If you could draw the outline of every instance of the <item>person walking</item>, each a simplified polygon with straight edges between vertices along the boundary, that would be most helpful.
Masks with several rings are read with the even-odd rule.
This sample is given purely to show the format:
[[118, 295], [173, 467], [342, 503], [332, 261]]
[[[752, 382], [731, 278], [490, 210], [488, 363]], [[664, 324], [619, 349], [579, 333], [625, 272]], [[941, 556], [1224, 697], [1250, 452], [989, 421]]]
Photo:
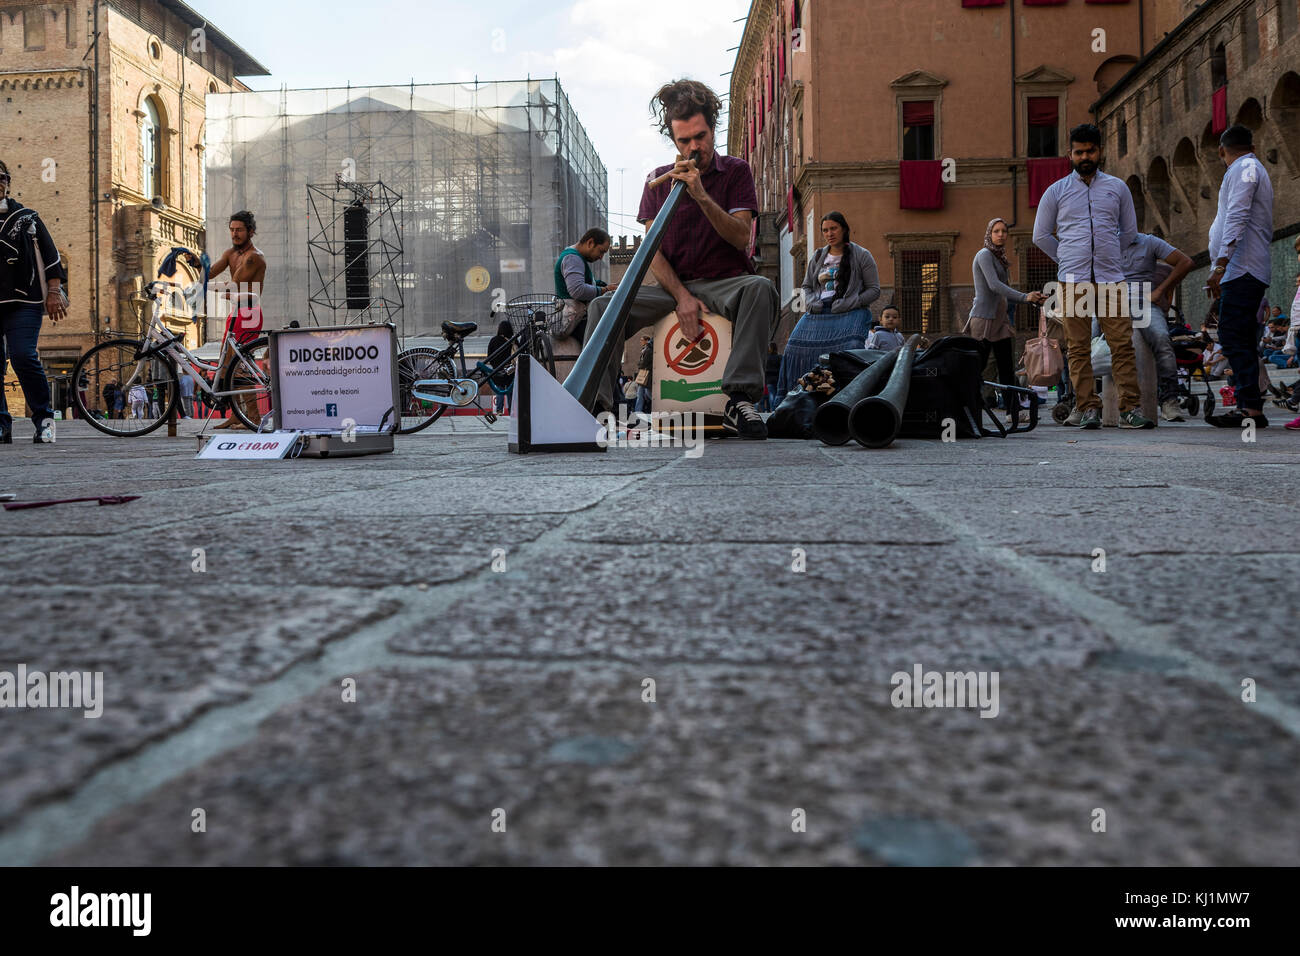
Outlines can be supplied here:
[[145, 387], [138, 382], [129, 389], [128, 396], [131, 408], [130, 419], [143, 419], [146, 413], [149, 397]]
[[[995, 217], [987, 225], [982, 248], [976, 253], [972, 265], [975, 295], [966, 326], [962, 329], [978, 341], [981, 368], [986, 364], [991, 352], [996, 363], [998, 380], [1002, 385], [1015, 386], [1014, 329], [1010, 320], [1009, 303], [1023, 303], [1040, 304], [1046, 296], [1036, 290], [1025, 294], [1009, 285], [1009, 266], [1005, 246], [1009, 231], [1005, 220]], [[1005, 403], [1013, 417], [1019, 405], [1015, 400]]]
[[[512, 326], [508, 319], [504, 319], [499, 322], [495, 335], [489, 341], [487, 355], [490, 365], [493, 356], [498, 356], [496, 360], [497, 365], [503, 364], [509, 353], [507, 348], [514, 334]], [[491, 378], [493, 384], [499, 388], [510, 389], [513, 383], [514, 375], [513, 369], [508, 367], [494, 373]], [[512, 407], [512, 393], [508, 391], [504, 394], [495, 394], [494, 409], [497, 414], [510, 414]]]
[[191, 418], [195, 417], [194, 408], [194, 402], [195, 382], [188, 370], [182, 370], [179, 383], [179, 392], [182, 417]]
[[1237, 411], [1210, 416], [1207, 421], [1219, 427], [1239, 428], [1248, 418], [1259, 428], [1269, 424], [1263, 413], [1263, 400], [1259, 385], [1260, 365], [1258, 342], [1260, 329], [1258, 316], [1271, 273], [1270, 245], [1273, 232], [1273, 188], [1266, 170], [1254, 153], [1252, 130], [1242, 124], [1228, 127], [1221, 135], [1218, 155], [1227, 168], [1220, 189], [1217, 212], [1209, 233], [1209, 253], [1214, 264], [1207, 282], [1210, 297], [1219, 301], [1219, 340], [1235, 378]]
[[50, 387], [37, 350], [43, 314], [48, 315], [54, 325], [67, 313], [62, 290], [66, 273], [56, 246], [45, 224], [36, 211], [24, 206], [9, 195], [11, 176], [6, 165], [0, 161], [0, 443], [12, 443], [12, 418], [5, 399], [3, 378], [6, 358], [14, 368], [35, 428], [34, 442], [39, 444], [53, 442], [53, 412]]
[[881, 294], [877, 265], [870, 252], [851, 240], [851, 230], [844, 216], [837, 211], [830, 211], [821, 220], [821, 233], [826, 244], [810, 256], [802, 291], [806, 308], [787, 341], [778, 382], [778, 393], [783, 394], [795, 388], [799, 379], [819, 364], [820, 356], [830, 352], [864, 347], [872, 322], [870, 306]]
[[642, 347], [638, 360], [636, 380], [636, 399], [634, 413], [649, 413], [651, 409], [652, 394], [651, 390], [653, 374], [653, 341], [650, 335], [642, 334]]
[[1066, 333], [1069, 374], [1075, 395], [1075, 407], [1062, 424], [1090, 429], [1101, 428], [1101, 398], [1096, 392], [1091, 361], [1091, 319], [1096, 318], [1112, 352], [1112, 375], [1119, 392], [1120, 428], [1151, 429], [1156, 424], [1142, 415], [1122, 254], [1138, 234], [1132, 195], [1124, 181], [1099, 170], [1103, 155], [1100, 130], [1093, 124], [1080, 124], [1069, 131], [1071, 173], [1047, 187], [1037, 209], [1033, 233], [1033, 243], [1059, 265], [1052, 298], [1059, 302]]

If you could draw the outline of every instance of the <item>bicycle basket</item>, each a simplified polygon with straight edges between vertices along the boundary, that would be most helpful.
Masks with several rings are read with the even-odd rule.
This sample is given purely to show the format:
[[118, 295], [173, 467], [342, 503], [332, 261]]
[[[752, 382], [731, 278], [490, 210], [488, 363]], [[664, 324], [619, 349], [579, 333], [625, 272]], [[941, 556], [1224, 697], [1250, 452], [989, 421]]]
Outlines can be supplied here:
[[518, 333], [530, 322], [534, 313], [540, 311], [545, 315], [547, 331], [552, 335], [560, 335], [564, 330], [563, 309], [562, 300], [552, 294], [531, 294], [517, 297], [507, 302], [505, 312], [514, 332]]

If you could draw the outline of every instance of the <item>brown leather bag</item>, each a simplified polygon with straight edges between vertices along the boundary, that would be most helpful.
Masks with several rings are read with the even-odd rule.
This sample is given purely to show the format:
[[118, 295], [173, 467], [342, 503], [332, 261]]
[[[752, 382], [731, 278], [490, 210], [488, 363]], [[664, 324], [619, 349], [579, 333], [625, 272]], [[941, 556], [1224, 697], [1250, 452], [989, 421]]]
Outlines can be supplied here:
[[1064, 364], [1059, 342], [1047, 334], [1046, 317], [1040, 310], [1039, 336], [1026, 341], [1023, 360], [1027, 381], [1030, 386], [1050, 386], [1059, 384]]

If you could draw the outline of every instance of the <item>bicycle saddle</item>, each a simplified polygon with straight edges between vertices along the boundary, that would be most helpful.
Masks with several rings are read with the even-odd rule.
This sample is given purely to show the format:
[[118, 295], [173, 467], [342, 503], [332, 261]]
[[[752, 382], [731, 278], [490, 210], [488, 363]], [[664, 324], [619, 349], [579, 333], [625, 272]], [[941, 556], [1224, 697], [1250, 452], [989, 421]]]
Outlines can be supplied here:
[[445, 336], [450, 337], [462, 337], [470, 335], [477, 330], [479, 324], [472, 322], [458, 322], [444, 321], [441, 327]]

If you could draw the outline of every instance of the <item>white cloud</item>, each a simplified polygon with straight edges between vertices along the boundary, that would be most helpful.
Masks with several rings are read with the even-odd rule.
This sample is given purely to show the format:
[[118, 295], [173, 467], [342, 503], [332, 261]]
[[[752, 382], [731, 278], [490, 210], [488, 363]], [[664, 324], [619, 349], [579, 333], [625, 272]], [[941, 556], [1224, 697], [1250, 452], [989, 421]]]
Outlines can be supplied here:
[[[549, 52], [529, 49], [526, 54], [532, 76], [557, 74], [579, 118], [608, 169], [612, 229], [617, 236], [641, 232], [634, 220], [642, 183], [649, 170], [672, 160], [672, 146], [656, 129], [648, 107], [652, 95], [664, 82], [685, 76], [705, 82], [725, 98], [730, 78], [721, 74], [730, 70], [736, 54], [727, 49], [738, 44], [745, 24], [733, 22], [747, 14], [751, 0], [576, 0], [570, 8], [562, 35], [573, 39]], [[719, 121], [720, 138], [725, 137], [726, 114]], [[620, 177], [625, 184], [620, 199]]]

